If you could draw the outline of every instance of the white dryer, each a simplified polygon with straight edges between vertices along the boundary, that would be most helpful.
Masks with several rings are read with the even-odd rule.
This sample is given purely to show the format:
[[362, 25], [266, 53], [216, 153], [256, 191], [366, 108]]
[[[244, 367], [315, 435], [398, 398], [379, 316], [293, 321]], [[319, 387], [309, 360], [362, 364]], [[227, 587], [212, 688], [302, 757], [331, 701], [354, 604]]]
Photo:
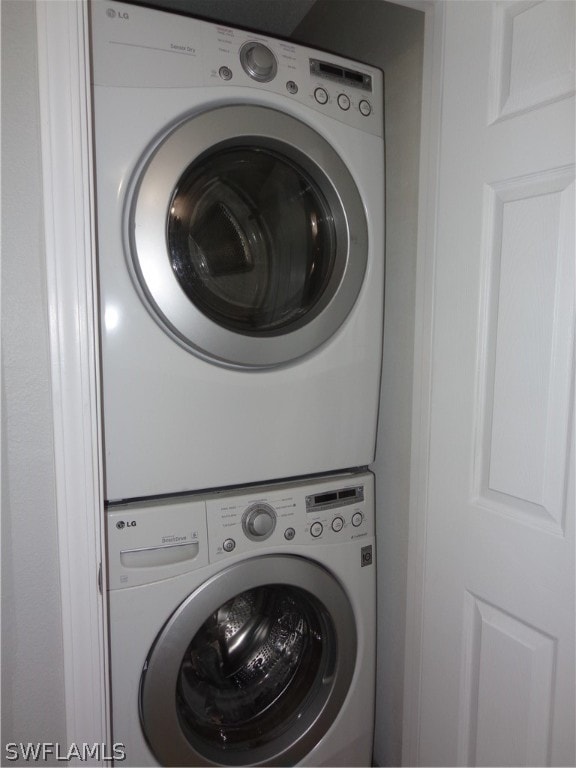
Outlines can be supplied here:
[[118, 505], [108, 511], [109, 585], [113, 735], [115, 744], [124, 745], [127, 766], [178, 765], [246, 765], [371, 766], [375, 679], [375, 557], [373, 476], [368, 473], [346, 473], [313, 482], [250, 487], [239, 491]]
[[294, 44], [179, 15], [113, 2], [92, 3], [94, 111], [107, 500], [119, 500], [292, 477], [367, 465], [373, 460], [380, 378], [384, 271], [384, 187], [382, 74], [376, 69]]

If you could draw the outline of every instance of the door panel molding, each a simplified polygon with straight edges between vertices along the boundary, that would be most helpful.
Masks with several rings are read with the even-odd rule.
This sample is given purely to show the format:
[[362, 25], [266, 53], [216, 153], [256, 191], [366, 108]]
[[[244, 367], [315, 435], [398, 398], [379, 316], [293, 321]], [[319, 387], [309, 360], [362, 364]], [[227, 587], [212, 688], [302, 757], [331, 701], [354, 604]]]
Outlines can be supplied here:
[[[494, 765], [498, 764], [549, 765], [553, 707], [553, 682], [557, 653], [556, 639], [471, 593], [466, 591], [464, 611], [463, 661], [461, 677], [461, 699], [462, 700], [458, 765]], [[491, 691], [495, 684], [499, 686], [504, 679], [507, 697], [494, 701]], [[516, 709], [517, 716], [512, 731], [506, 714]], [[525, 708], [519, 712], [515, 702], [519, 697]], [[502, 759], [504, 753], [508, 753], [508, 761]]]
[[[576, 6], [571, 2], [543, 2], [539, 0], [510, 0], [497, 6], [494, 13], [492, 53], [491, 91], [489, 109], [489, 123], [494, 123], [574, 95], [574, 15]], [[535, 48], [530, 45], [529, 34], [538, 28], [547, 44]], [[522, 70], [528, 60], [532, 71], [530, 80], [525, 79]]]
[[[562, 536], [565, 518], [573, 379], [574, 345], [574, 258], [573, 247], [560, 233], [574, 230], [574, 165], [486, 185], [484, 197], [484, 229], [482, 255], [481, 337], [479, 341], [477, 424], [475, 463], [475, 503]], [[515, 374], [512, 380], [503, 368], [514, 359]], [[540, 375], [534, 382], [531, 372], [540, 370]], [[507, 454], [515, 457], [514, 466], [506, 458]]]

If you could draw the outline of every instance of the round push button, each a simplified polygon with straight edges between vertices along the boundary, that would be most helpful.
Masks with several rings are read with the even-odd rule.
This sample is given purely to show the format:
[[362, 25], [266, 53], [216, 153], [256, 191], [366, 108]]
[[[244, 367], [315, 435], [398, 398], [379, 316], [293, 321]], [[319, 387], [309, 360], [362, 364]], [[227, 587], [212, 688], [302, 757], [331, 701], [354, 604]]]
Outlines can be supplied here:
[[232, 72], [230, 68], [226, 66], [221, 66], [219, 70], [219, 75], [221, 79], [228, 81], [228, 80], [232, 79]]
[[310, 528], [310, 531], [311, 535], [315, 538], [319, 537], [322, 533], [323, 531], [323, 527], [322, 523], [318, 522], [313, 522]]
[[331, 527], [334, 532], [340, 532], [342, 529], [344, 525], [344, 521], [342, 517], [338, 516], [337, 515], [332, 521]]
[[342, 110], [347, 111], [350, 107], [350, 101], [349, 97], [345, 94], [340, 94], [337, 99], [338, 105]]
[[359, 104], [359, 110], [363, 116], [368, 116], [370, 115], [372, 111], [372, 107], [370, 103], [366, 100], [361, 100]]
[[326, 90], [321, 87], [317, 87], [314, 92], [314, 96], [317, 102], [322, 105], [326, 104], [328, 101], [328, 94]]
[[285, 530], [284, 534], [285, 540], [289, 541], [293, 540], [295, 536], [295, 529], [291, 527], [290, 527]]
[[352, 517], [352, 524], [354, 527], [358, 527], [362, 524], [363, 520], [363, 516], [361, 512], [356, 512]]
[[229, 553], [233, 551], [235, 548], [236, 544], [234, 540], [230, 538], [229, 538], [224, 541], [222, 546], [225, 552]]
[[286, 87], [289, 93], [294, 95], [294, 94], [298, 93], [298, 85], [293, 81], [291, 80], [286, 83]]

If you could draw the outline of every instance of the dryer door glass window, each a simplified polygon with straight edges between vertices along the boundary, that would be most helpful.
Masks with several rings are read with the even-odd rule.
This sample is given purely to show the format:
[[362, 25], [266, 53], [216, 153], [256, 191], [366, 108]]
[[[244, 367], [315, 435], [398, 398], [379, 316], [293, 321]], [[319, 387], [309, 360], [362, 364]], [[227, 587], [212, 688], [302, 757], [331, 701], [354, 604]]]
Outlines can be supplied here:
[[312, 352], [329, 340], [349, 317], [360, 293], [368, 265], [368, 227], [361, 194], [343, 159], [323, 136], [301, 121], [274, 109], [247, 105], [221, 107], [190, 117], [168, 132], [143, 159], [128, 191], [125, 234], [129, 263], [141, 297], [162, 329], [189, 352], [215, 363], [244, 368], [266, 368], [290, 363]]
[[244, 334], [280, 333], [297, 325], [317, 303], [329, 283], [335, 263], [336, 241], [334, 222], [324, 195], [309, 175], [276, 152], [255, 148], [234, 148], [212, 154], [187, 169], [180, 180], [170, 205], [167, 233], [169, 252], [173, 270], [185, 294], [207, 317], [227, 329]]

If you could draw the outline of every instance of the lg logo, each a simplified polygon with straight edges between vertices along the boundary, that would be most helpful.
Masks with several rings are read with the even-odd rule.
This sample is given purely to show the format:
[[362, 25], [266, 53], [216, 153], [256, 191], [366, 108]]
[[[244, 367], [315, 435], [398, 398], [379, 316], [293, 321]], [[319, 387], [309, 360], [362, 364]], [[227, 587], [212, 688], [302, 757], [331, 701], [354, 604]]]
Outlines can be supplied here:
[[121, 530], [127, 527], [136, 527], [137, 523], [136, 520], [126, 521], [119, 520], [116, 524], [117, 529]]
[[117, 18], [121, 20], [125, 20], [129, 19], [129, 14], [125, 12], [119, 12], [117, 13], [114, 9], [110, 8], [109, 7], [106, 11], [107, 16], [112, 19]]

